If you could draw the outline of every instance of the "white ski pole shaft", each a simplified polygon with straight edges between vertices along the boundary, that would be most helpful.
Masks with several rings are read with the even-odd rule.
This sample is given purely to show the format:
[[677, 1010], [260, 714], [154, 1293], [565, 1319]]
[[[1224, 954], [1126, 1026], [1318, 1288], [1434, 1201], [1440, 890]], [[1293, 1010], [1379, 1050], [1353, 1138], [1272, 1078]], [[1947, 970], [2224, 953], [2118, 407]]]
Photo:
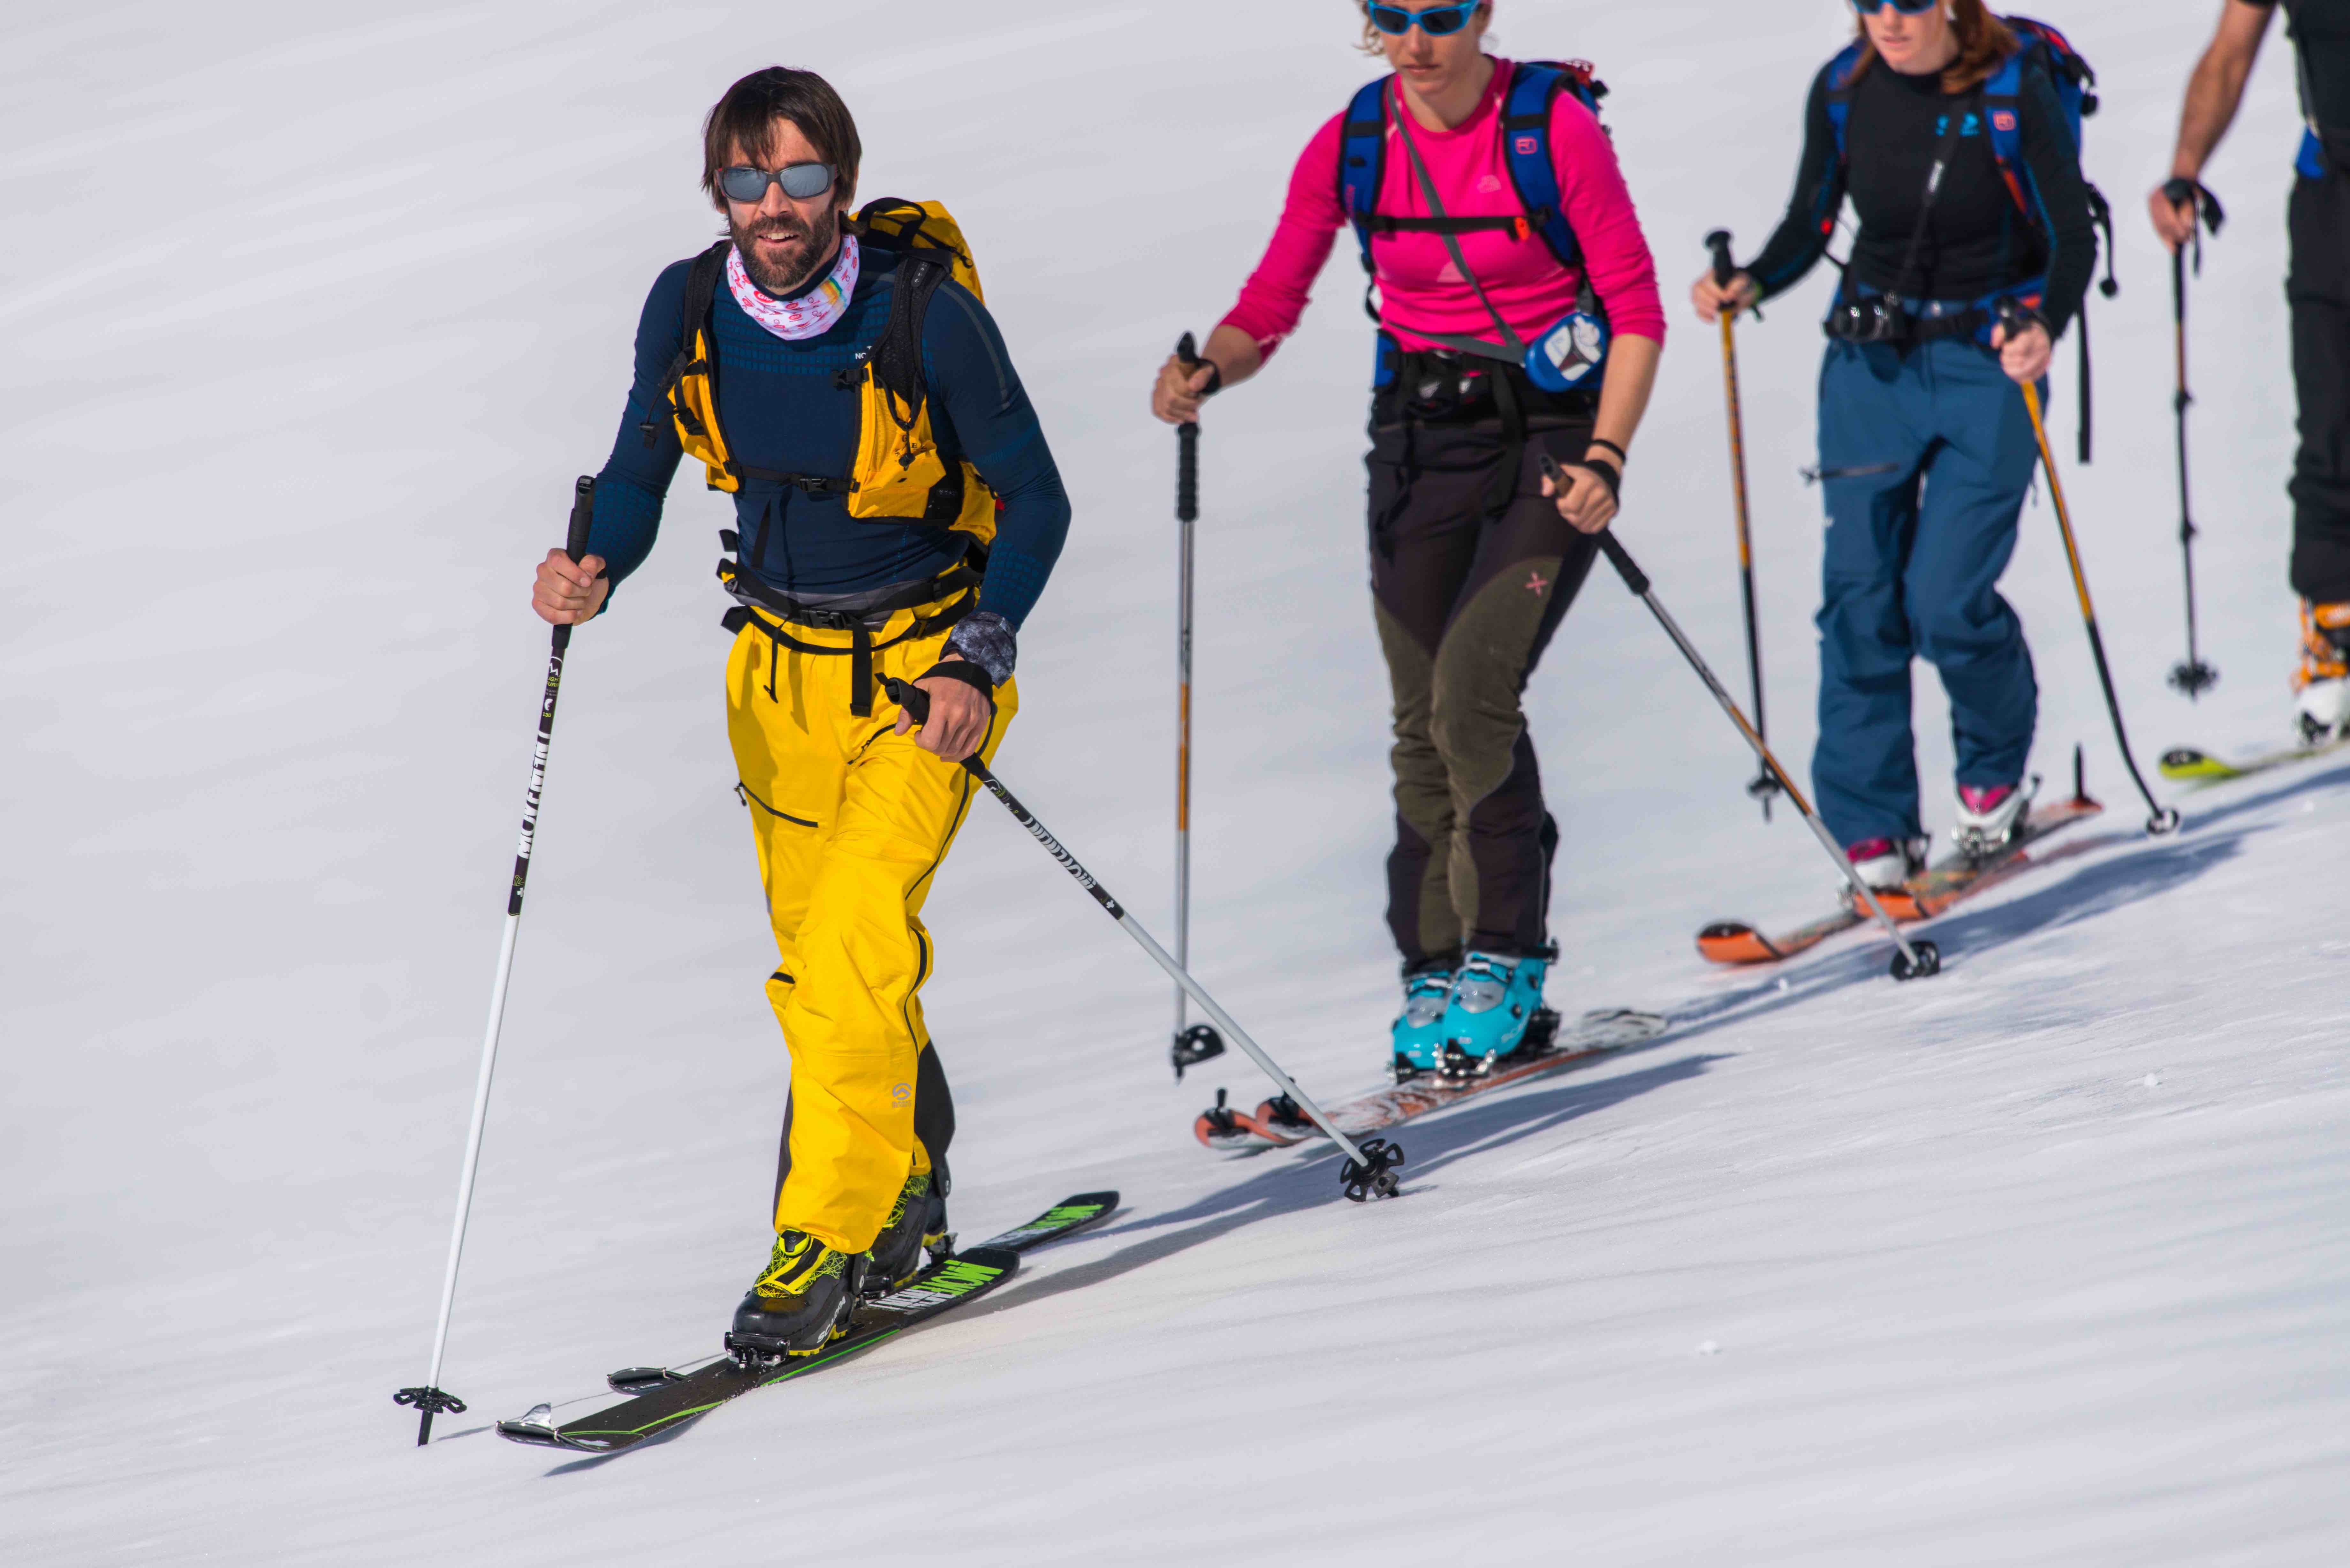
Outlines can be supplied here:
[[[1175, 956], [1179, 965], [1187, 966], [1190, 912], [1190, 826], [1192, 711], [1192, 662], [1198, 426], [1195, 421], [1179, 427], [1179, 469], [1177, 514], [1180, 525], [1178, 672], [1179, 680], [1179, 725], [1176, 786], [1175, 919]], [[1175, 996], [1175, 1035], [1180, 1038], [1187, 1024], [1186, 993], [1179, 984]]]
[[[427, 1383], [398, 1391], [395, 1401], [420, 1410], [419, 1447], [428, 1442], [435, 1413], [464, 1411], [464, 1402], [439, 1388], [485, 1126], [495, 1063], [551, 743], [552, 732], [571, 627], [558, 624], [553, 630], [523, 819], [480, 1061]], [[585, 556], [593, 507], [593, 480], [586, 475], [577, 480], [566, 549], [575, 562]]]
[[[997, 798], [1030, 834], [1154, 961], [1221, 1030], [1224, 1031], [1347, 1156], [1354, 1168], [1363, 1172], [1370, 1192], [1391, 1196], [1397, 1188], [1390, 1168], [1401, 1161], [1383, 1139], [1361, 1147], [1336, 1127], [1318, 1106], [1157, 940], [1124, 909], [1112, 894], [1030, 813], [976, 755], [963, 759], [962, 765]], [[892, 679], [886, 682], [889, 696], [907, 709], [919, 725], [927, 719], [929, 695], [914, 686]]]

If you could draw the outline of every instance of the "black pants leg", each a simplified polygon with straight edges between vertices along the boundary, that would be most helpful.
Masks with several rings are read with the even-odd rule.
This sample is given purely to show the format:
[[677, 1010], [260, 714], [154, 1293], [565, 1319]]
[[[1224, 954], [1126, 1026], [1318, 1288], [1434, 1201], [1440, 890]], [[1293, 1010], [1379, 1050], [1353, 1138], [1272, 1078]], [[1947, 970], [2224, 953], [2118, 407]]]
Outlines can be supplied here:
[[2289, 491], [2295, 508], [2291, 580], [2296, 593], [2317, 603], [2350, 602], [2350, 171], [2339, 171], [2320, 178], [2297, 177], [2288, 210], [2292, 255], [2287, 291], [2291, 312], [2293, 361], [2298, 396], [2300, 442]]
[[1519, 701], [1527, 680], [1596, 556], [1596, 543], [1567, 525], [1540, 492], [1539, 452], [1575, 458], [1587, 446], [1588, 424], [1532, 431], [1513, 497], [1497, 514], [1486, 507], [1487, 486], [1505, 451], [1498, 423], [1421, 427], [1378, 431], [1369, 460], [1371, 516], [1379, 523], [1371, 555], [1373, 605], [1393, 693], [1396, 844], [1388, 860], [1388, 923], [1407, 969], [1454, 961], [1465, 947], [1503, 954], [1531, 953], [1546, 946], [1550, 868], [1558, 832], [1543, 802], [1538, 767]]

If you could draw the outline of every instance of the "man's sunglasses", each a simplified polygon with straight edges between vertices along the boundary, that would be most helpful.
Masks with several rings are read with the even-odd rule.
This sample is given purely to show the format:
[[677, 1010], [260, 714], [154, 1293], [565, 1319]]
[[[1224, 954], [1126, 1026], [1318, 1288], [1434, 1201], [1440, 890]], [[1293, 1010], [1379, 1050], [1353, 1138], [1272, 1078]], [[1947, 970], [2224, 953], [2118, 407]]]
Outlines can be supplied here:
[[1921, 15], [1936, 7], [1941, 0], [1850, 0], [1855, 10], [1862, 16], [1875, 16], [1888, 5], [1902, 15], [1912, 16]]
[[721, 171], [717, 182], [727, 200], [746, 205], [763, 202], [770, 183], [780, 185], [786, 196], [802, 202], [821, 195], [835, 184], [835, 170], [824, 162], [800, 162], [772, 171], [748, 166], [730, 166]]
[[1408, 33], [1416, 23], [1429, 36], [1446, 36], [1461, 31], [1482, 7], [1484, 0], [1462, 0], [1457, 4], [1432, 7], [1414, 12], [1392, 5], [1372, 5], [1368, 7], [1369, 20], [1381, 33], [1399, 37]]

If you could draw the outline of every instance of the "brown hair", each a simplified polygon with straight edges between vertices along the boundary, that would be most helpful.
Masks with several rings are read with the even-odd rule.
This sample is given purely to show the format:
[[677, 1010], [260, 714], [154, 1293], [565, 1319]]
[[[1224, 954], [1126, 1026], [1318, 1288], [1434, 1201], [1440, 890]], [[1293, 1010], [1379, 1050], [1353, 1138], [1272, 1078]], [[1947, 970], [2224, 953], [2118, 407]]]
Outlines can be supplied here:
[[852, 115], [833, 88], [816, 72], [774, 66], [747, 75], [732, 85], [709, 112], [703, 130], [704, 163], [701, 184], [722, 213], [726, 204], [716, 180], [735, 148], [764, 167], [772, 160], [776, 119], [789, 119], [835, 171], [835, 195], [844, 196], [854, 189], [861, 159], [861, 144]]
[[[1946, 93], [1962, 92], [1986, 80], [2021, 46], [2013, 32], [1987, 9], [1984, 0], [1949, 0], [1952, 25], [1959, 45], [1959, 53], [1940, 74], [1940, 85]], [[1849, 79], [1856, 81], [1878, 57], [1863, 19], [1856, 14], [1854, 21], [1861, 52]]]
[[[1370, 20], [1370, 0], [1356, 0], [1363, 17], [1361, 40], [1357, 47], [1361, 52], [1370, 55], [1379, 55], [1384, 51], [1380, 40], [1382, 36]], [[1490, 22], [1490, 0], [1480, 0], [1479, 9], [1486, 14]]]

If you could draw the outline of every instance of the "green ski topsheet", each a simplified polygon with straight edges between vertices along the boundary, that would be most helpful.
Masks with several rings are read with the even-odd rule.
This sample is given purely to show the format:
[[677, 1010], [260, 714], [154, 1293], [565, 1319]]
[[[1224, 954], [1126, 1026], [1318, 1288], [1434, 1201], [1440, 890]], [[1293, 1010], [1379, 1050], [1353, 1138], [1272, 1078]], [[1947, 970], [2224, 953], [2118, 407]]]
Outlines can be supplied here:
[[495, 1424], [499, 1435], [517, 1442], [599, 1453], [612, 1452], [677, 1429], [722, 1405], [756, 1388], [805, 1376], [897, 1335], [910, 1327], [983, 1295], [1013, 1277], [1025, 1251], [1093, 1225], [1115, 1210], [1120, 1196], [1113, 1190], [1074, 1195], [1026, 1223], [934, 1263], [893, 1294], [856, 1308], [849, 1333], [814, 1355], [746, 1368], [730, 1356], [683, 1374], [640, 1367], [612, 1375], [615, 1384], [650, 1384], [644, 1393], [556, 1426], [544, 1407]]

